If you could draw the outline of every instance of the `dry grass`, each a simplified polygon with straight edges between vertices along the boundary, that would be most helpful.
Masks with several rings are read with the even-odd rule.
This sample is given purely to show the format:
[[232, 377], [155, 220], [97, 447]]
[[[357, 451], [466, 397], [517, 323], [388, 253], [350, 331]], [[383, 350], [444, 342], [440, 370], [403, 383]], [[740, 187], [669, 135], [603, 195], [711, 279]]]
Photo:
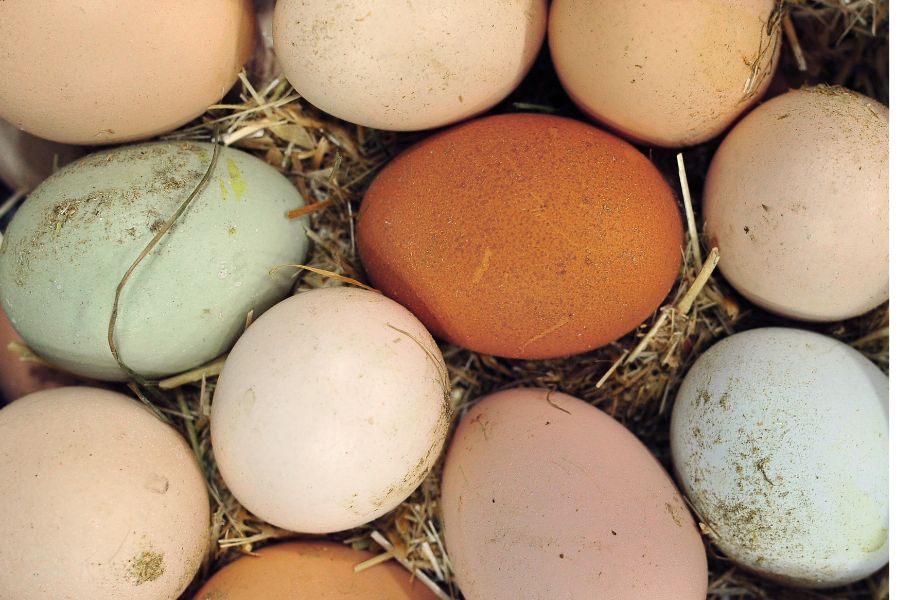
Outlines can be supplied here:
[[[681, 378], [698, 355], [716, 341], [736, 331], [764, 325], [791, 325], [748, 305], [714, 274], [701, 289], [700, 283], [691, 291], [707, 252], [695, 234], [685, 248], [685, 267], [668, 303], [635, 332], [604, 348], [568, 359], [533, 361], [506, 360], [475, 353], [446, 344], [441, 345], [450, 374], [451, 396], [457, 416], [485, 393], [516, 386], [540, 386], [564, 391], [599, 406], [625, 424], [668, 466], [668, 415]], [[244, 78], [234, 102], [213, 106], [201, 120], [167, 138], [209, 140], [217, 134], [228, 144], [259, 156], [293, 180], [309, 207], [312, 251], [298, 286], [305, 289], [342, 284], [327, 273], [364, 281], [354, 237], [355, 214], [364, 190], [375, 172], [403, 147], [424, 134], [396, 134], [366, 129], [335, 120], [305, 104], [282, 79], [257, 90]], [[843, 85], [887, 102], [887, 2], [870, 0], [787, 0], [786, 42], [780, 70], [791, 84], [824, 82]], [[221, 564], [274, 540], [297, 536], [273, 527], [248, 514], [230, 494], [217, 473], [210, 446], [208, 414], [220, 362], [141, 392], [184, 432], [206, 472], [214, 510], [207, 562], [185, 598]], [[459, 598], [444, 551], [439, 514], [440, 462], [416, 492], [392, 513], [365, 527], [331, 537], [396, 559], [436, 584], [448, 597]], [[858, 584], [825, 593], [789, 590], [738, 570], [710, 546], [710, 598], [737, 600], [838, 598], [843, 600], [887, 598], [887, 569]], [[497, 111], [543, 108], [570, 115], [578, 115], [557, 84], [545, 52], [527, 80]], [[887, 305], [865, 316], [819, 329], [850, 343], [888, 371]], [[696, 193], [700, 188], [716, 142], [685, 150], [686, 180]], [[675, 154], [656, 150], [650, 156], [675, 185], [679, 181]]]

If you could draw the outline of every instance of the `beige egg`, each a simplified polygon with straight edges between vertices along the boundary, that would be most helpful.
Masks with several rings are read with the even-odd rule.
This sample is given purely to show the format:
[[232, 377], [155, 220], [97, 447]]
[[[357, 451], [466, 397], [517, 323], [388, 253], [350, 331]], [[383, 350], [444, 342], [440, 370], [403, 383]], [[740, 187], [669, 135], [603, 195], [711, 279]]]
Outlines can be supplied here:
[[69, 387], [29, 394], [0, 410], [0, 532], [0, 597], [12, 600], [175, 600], [194, 578], [208, 545], [209, 507], [205, 481], [193, 453], [180, 435], [136, 401], [121, 394], [88, 387]]
[[688, 507], [665, 470], [633, 434], [602, 411], [574, 397], [543, 389], [516, 388], [489, 395], [477, 403], [462, 419], [450, 445], [443, 472], [441, 503], [446, 544], [459, 587], [467, 600], [586, 600], [591, 599], [704, 600], [708, 587], [705, 549]]
[[153, 2], [138, 0], [94, 0], [90, 2], [72, 2], [68, 0], [9, 0], [0, 5], [0, 117], [40, 137], [71, 144], [101, 144], [146, 138], [171, 130], [202, 114], [209, 105], [219, 100], [233, 84], [253, 48], [254, 22], [251, 0], [204, 0]]
[[382, 129], [402, 131], [428, 129], [459, 121], [491, 108], [511, 92], [525, 76], [540, 50], [546, 24], [546, 0], [353, 0], [280, 0], [276, 6], [274, 20], [275, 51], [289, 81], [309, 102], [328, 113], [357, 124]]
[[721, 133], [764, 92], [774, 73], [779, 50], [780, 26], [769, 18], [775, 7], [775, 0], [656, 0], [649, 2], [613, 0], [555, 0], [550, 8], [549, 39], [553, 61], [564, 88], [586, 114], [637, 141], [665, 147], [681, 147], [701, 143]]
[[0, 120], [0, 180], [13, 191], [27, 192], [31, 190], [61, 167], [82, 155], [84, 151], [80, 147], [57, 143], [33, 136], [6, 121]]
[[357, 527], [394, 509], [420, 484], [442, 450], [449, 423], [447, 371], [439, 350], [424, 326], [404, 307], [377, 293], [343, 286], [303, 292], [270, 308], [244, 333], [230, 353], [216, 387], [211, 416], [212, 444], [219, 470], [234, 496], [250, 511], [270, 523], [291, 530], [312, 533], [327, 533]]
[[792, 91], [768, 101], [744, 118], [724, 140], [709, 167], [702, 208], [710, 245], [718, 246], [721, 252], [720, 271], [739, 292], [754, 303], [777, 314], [809, 321], [836, 321], [861, 314], [888, 300], [888, 109], [877, 101], [841, 88], [818, 87]]

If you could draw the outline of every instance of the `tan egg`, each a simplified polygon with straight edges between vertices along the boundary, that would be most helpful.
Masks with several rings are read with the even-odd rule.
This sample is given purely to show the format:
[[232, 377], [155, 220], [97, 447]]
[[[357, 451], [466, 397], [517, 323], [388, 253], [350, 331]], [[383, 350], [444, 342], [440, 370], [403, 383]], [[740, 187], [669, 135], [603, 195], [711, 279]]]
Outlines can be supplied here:
[[439, 350], [424, 326], [405, 308], [376, 292], [340, 286], [303, 292], [270, 308], [242, 335], [230, 353], [216, 387], [211, 416], [212, 445], [219, 470], [232, 493], [251, 513], [281, 528], [310, 533], [329, 533], [359, 526], [389, 512], [407, 498], [422, 481], [442, 450], [449, 423], [447, 371]]
[[195, 595], [194, 600], [353, 600], [432, 600], [437, 597], [394, 561], [379, 564], [355, 574], [354, 567], [373, 557], [371, 553], [354, 550], [346, 546], [330, 542], [310, 541], [279, 544], [260, 549], [257, 556], [244, 556], [220, 569]]
[[33, 393], [0, 410], [0, 489], [0, 540], [0, 592], [3, 598], [19, 600], [175, 600], [194, 578], [208, 545], [209, 507], [205, 481], [194, 455], [181, 436], [138, 402], [121, 394], [88, 387], [69, 387]]
[[552, 59], [564, 88], [586, 114], [635, 140], [664, 147], [681, 147], [701, 143], [721, 133], [765, 91], [776, 69], [781, 27], [769, 18], [775, 7], [775, 0], [656, 0], [649, 2], [610, 0], [554, 0], [548, 25]]
[[200, 115], [232, 86], [253, 48], [254, 22], [251, 0], [173, 0], [159, 3], [140, 0], [92, 0], [84, 3], [65, 0], [8, 0], [0, 5], [0, 117], [37, 136], [69, 144], [106, 144], [150, 137], [173, 129]]
[[835, 321], [859, 315], [888, 300], [888, 109], [877, 101], [841, 88], [817, 87], [793, 91], [768, 101], [744, 118], [728, 135], [716, 153], [707, 176], [702, 209], [710, 245], [718, 246], [721, 252], [720, 271], [739, 292], [754, 303], [777, 314], [808, 321]]
[[18, 353], [10, 349], [9, 345], [13, 343], [24, 343], [12, 327], [4, 311], [0, 307], [0, 405], [4, 400], [11, 401], [36, 391], [75, 384], [75, 378], [56, 370], [31, 361], [23, 361]]
[[402, 131], [434, 128], [470, 117], [495, 106], [521, 82], [538, 54], [546, 27], [546, 0], [537, 0], [343, 0], [280, 0], [276, 6], [274, 20], [275, 51], [289, 81], [312, 105], [347, 121], [374, 128]]
[[467, 600], [581, 599], [702, 600], [707, 596], [707, 562], [702, 540], [686, 504], [664, 469], [634, 435], [602, 411], [571, 396], [543, 389], [515, 388], [484, 397], [463, 417], [450, 445], [443, 472], [441, 503], [446, 544], [459, 587]]
[[80, 147], [57, 143], [33, 136], [5, 121], [0, 120], [0, 180], [13, 191], [29, 192], [59, 168], [79, 157], [84, 153]]

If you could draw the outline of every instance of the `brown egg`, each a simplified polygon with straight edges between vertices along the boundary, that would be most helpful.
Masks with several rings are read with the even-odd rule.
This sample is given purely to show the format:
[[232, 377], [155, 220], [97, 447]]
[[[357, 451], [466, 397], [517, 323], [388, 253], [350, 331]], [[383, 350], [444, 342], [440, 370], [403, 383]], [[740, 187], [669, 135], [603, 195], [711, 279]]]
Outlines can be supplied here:
[[516, 388], [492, 394], [479, 401], [462, 419], [448, 450], [441, 488], [441, 504], [446, 545], [460, 588], [467, 600], [704, 600], [707, 589], [707, 564], [703, 543], [689, 510], [671, 479], [644, 445], [624, 427], [603, 412], [574, 397], [544, 389]]
[[174, 2], [147, 2], [143, 0], [95, 0], [75, 3], [68, 0], [0, 1], [0, 117], [40, 137], [70, 144], [103, 144], [144, 138], [172, 130], [203, 113], [209, 105], [219, 100], [232, 85], [252, 50], [254, 38], [254, 16], [251, 0], [197, 0]]
[[437, 336], [475, 351], [514, 358], [540, 358], [565, 356], [590, 350], [615, 340], [640, 324], [665, 298], [680, 270], [683, 224], [671, 189], [649, 160], [624, 141], [587, 124], [551, 115], [511, 114], [480, 119], [440, 133], [409, 149], [387, 166], [370, 186], [361, 208], [358, 234], [362, 259], [372, 282], [388, 295], [407, 307]]
[[655, 0], [648, 2], [613, 0], [554, 0], [549, 21], [549, 44], [557, 74], [572, 99], [586, 114], [633, 139], [660, 146], [677, 147], [697, 144], [717, 136], [764, 93], [777, 67], [781, 20], [771, 18], [778, 2], [771, 0]]
[[8, 348], [11, 343], [24, 343], [12, 327], [4, 311], [0, 307], [0, 405], [4, 400], [11, 401], [36, 391], [75, 384], [75, 378], [59, 371], [34, 362], [23, 361], [17, 353]]
[[394, 562], [382, 563], [355, 574], [353, 567], [373, 557], [370, 553], [355, 550], [337, 543], [310, 541], [278, 544], [264, 548], [258, 552], [258, 556], [244, 556], [227, 565], [216, 573], [196, 594], [195, 600], [298, 600], [302, 599], [329, 600], [432, 600], [437, 597], [420, 582], [413, 580], [408, 572]]
[[191, 582], [201, 564], [209, 544], [209, 506], [206, 482], [193, 451], [178, 432], [161, 421], [140, 402], [118, 393], [87, 387], [68, 387], [32, 393], [0, 409], [0, 540], [0, 598], [7, 600], [87, 599], [120, 600], [176, 600]]

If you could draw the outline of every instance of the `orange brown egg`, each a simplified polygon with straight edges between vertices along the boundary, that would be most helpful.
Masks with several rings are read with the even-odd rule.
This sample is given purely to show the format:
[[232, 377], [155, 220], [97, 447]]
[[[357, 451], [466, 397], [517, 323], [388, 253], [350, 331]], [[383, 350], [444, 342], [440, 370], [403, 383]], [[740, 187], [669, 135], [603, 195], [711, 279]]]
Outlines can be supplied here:
[[357, 573], [353, 568], [373, 557], [371, 553], [360, 551], [332, 542], [305, 541], [279, 544], [263, 548], [254, 556], [244, 556], [227, 565], [216, 573], [197, 593], [193, 600], [296, 600], [308, 598], [322, 600], [433, 600], [437, 597], [420, 582], [413, 580], [408, 572], [394, 562], [376, 564]]
[[562, 117], [534, 114], [509, 114], [478, 119], [433, 136], [407, 150], [386, 166], [368, 189], [360, 211], [358, 234], [361, 256], [370, 280], [382, 291], [411, 310], [435, 335], [472, 350], [512, 358], [550, 358], [585, 352], [613, 341], [634, 329], [663, 302], [679, 272], [684, 229], [672, 189], [650, 161], [628, 143], [591, 125]]

